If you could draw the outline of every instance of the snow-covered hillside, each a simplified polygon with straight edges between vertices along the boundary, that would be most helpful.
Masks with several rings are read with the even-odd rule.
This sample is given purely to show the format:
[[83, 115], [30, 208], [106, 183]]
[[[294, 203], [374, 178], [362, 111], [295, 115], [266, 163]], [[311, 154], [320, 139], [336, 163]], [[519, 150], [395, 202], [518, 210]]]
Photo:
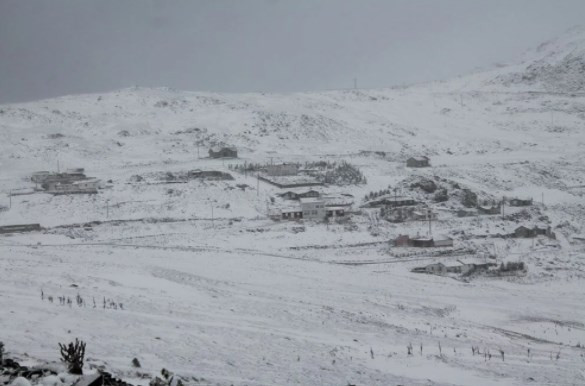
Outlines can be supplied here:
[[[585, 29], [576, 29], [528, 54], [524, 62], [447, 81], [402, 88], [279, 94], [219, 94], [136, 87], [109, 93], [71, 96], [0, 107], [0, 208], [0, 225], [40, 222], [43, 232], [0, 236], [0, 338], [14, 355], [34, 362], [57, 360], [57, 343], [80, 337], [88, 343], [88, 367], [103, 365], [119, 376], [140, 383], [130, 361], [137, 356], [146, 371], [156, 372], [165, 366], [181, 375], [203, 377], [215, 385], [366, 385], [415, 384], [466, 385], [583, 384], [584, 343], [585, 217]], [[425, 234], [429, 226], [423, 221], [394, 224], [379, 219], [377, 211], [359, 208], [368, 193], [390, 187], [425, 201], [439, 215], [432, 232], [449, 234], [461, 249], [496, 255], [498, 262], [522, 260], [529, 268], [524, 277], [465, 280], [409, 272], [414, 267], [434, 261], [453, 262], [462, 256], [411, 255], [394, 251], [387, 242], [400, 234]], [[352, 197], [354, 210], [348, 223], [276, 222], [268, 218], [281, 190], [250, 175], [237, 173], [230, 168], [235, 164], [348, 160], [365, 174], [367, 185], [318, 187], [322, 194]], [[509, 217], [461, 218], [454, 216], [455, 198], [439, 204], [409, 185], [416, 178], [430, 179], [459, 193], [463, 188], [472, 190], [482, 198], [533, 197], [532, 210], [507, 209]], [[97, 195], [52, 195], [33, 191], [31, 172], [81, 167], [105, 183]], [[547, 222], [557, 235], [557, 240], [489, 238], [507, 232], [524, 223]], [[232, 173], [234, 180], [193, 180], [170, 184], [156, 177], [168, 173], [180, 174], [197, 169]], [[216, 144], [237, 146], [239, 159], [206, 159], [208, 149]], [[46, 295], [86, 298], [87, 308], [63, 306], [40, 299], [41, 288]], [[403, 165], [408, 156], [429, 155], [433, 167], [413, 170]], [[101, 308], [102, 297], [124, 304], [124, 310]], [[480, 347], [482, 355], [472, 355], [472, 346]], [[407, 355], [407, 345], [414, 345], [414, 355]]]

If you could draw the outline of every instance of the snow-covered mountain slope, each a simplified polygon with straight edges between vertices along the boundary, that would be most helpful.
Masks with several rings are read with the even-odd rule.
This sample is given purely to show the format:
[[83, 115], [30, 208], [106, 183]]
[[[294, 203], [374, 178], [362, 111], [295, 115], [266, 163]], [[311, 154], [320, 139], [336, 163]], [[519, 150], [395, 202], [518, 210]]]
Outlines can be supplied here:
[[[573, 152], [581, 144], [580, 129], [583, 124], [585, 105], [582, 95], [569, 93], [583, 90], [585, 39], [583, 29], [577, 29], [558, 39], [542, 45], [522, 63], [445, 82], [440, 82], [402, 89], [350, 90], [289, 94], [223, 94], [184, 92], [165, 89], [132, 88], [106, 94], [70, 96], [30, 103], [0, 107], [0, 127], [4, 149], [1, 160], [29, 158], [30, 164], [56, 163], [57, 156], [67, 163], [75, 163], [81, 160], [120, 156], [132, 161], [142, 158], [146, 145], [153, 151], [148, 154], [163, 157], [169, 153], [193, 153], [198, 142], [204, 152], [208, 146], [218, 143], [234, 144], [248, 152], [276, 152], [321, 154], [373, 150], [405, 155], [414, 152], [465, 154], [470, 151], [496, 152], [509, 148], [537, 150]], [[547, 93], [560, 90], [566, 94]]]
[[[225, 94], [134, 88], [109, 93], [73, 96], [0, 107], [0, 194], [27, 188], [31, 194], [0, 196], [0, 206], [13, 206], [0, 212], [0, 224], [39, 223], [46, 229], [39, 233], [0, 236], [0, 339], [18, 356], [28, 355], [35, 360], [56, 360], [56, 343], [79, 337], [88, 342], [88, 367], [102, 365], [127, 380], [138, 376], [130, 361], [138, 356], [145, 372], [153, 373], [164, 367], [220, 385], [368, 385], [413, 384], [469, 385], [582, 384], [585, 309], [580, 306], [584, 295], [585, 249], [578, 237], [585, 237], [585, 152], [585, 96], [571, 57], [582, 58], [584, 32], [576, 30], [540, 48], [525, 62], [447, 81], [402, 88], [371, 90], [346, 90], [288, 94]], [[411, 273], [409, 269], [439, 259], [431, 255], [395, 256], [387, 241], [399, 234], [426, 234], [428, 223], [419, 221], [396, 224], [378, 220], [375, 211], [356, 210], [347, 223], [274, 222], [266, 217], [280, 190], [253, 177], [229, 170], [229, 164], [347, 159], [364, 173], [368, 185], [319, 187], [324, 194], [352, 195], [357, 208], [367, 193], [397, 186], [424, 201], [439, 213], [432, 232], [452, 235], [457, 246], [497, 255], [499, 260], [522, 260], [529, 268], [525, 277], [464, 282], [445, 277]], [[528, 211], [506, 208], [514, 217], [456, 218], [450, 201], [441, 205], [407, 187], [421, 176], [448, 186], [468, 187], [485, 199], [506, 196], [534, 197], [535, 205]], [[87, 174], [111, 182], [96, 195], [54, 196], [32, 191], [32, 171], [85, 167]], [[153, 178], [166, 172], [183, 173], [195, 169], [231, 172], [235, 180], [166, 184]], [[489, 238], [493, 234], [509, 232], [521, 223], [547, 221], [557, 234], [557, 240]], [[241, 159], [215, 160], [204, 158], [210, 145], [236, 145]], [[87, 307], [65, 306], [39, 299], [41, 288], [45, 295], [85, 298]], [[416, 170], [403, 167], [406, 157], [417, 154], [430, 155], [432, 167]], [[124, 304], [124, 310], [101, 307], [105, 298]], [[495, 357], [505, 350], [506, 360], [487, 359], [488, 350]], [[451, 264], [462, 256], [443, 256], [440, 261]], [[471, 346], [481, 347], [482, 356], [472, 354]], [[414, 345], [415, 355], [407, 355], [407, 345]], [[524, 78], [533, 69], [537, 76]]]
[[519, 62], [505, 65], [500, 65], [494, 69], [470, 75], [460, 77], [458, 81], [445, 82], [451, 90], [464, 90], [471, 91], [480, 89], [484, 91], [503, 92], [518, 92], [576, 94], [582, 95], [585, 91], [585, 27], [579, 26], [569, 30], [564, 34], [541, 44], [537, 47], [524, 53]]
[[496, 80], [507, 86], [512, 87], [517, 84], [522, 84], [532, 87], [537, 87], [545, 91], [565, 93], [585, 92], [585, 27], [577, 27], [570, 30], [563, 36], [541, 44], [534, 50], [527, 53], [522, 70], [506, 75], [499, 76]]

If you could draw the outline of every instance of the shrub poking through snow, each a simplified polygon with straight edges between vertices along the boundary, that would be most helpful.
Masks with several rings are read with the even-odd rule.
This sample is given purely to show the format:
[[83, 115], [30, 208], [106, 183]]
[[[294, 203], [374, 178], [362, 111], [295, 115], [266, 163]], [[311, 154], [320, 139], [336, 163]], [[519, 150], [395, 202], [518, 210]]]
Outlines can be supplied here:
[[75, 343], [71, 342], [67, 345], [59, 343], [60, 350], [62, 358], [61, 359], [63, 362], [67, 363], [68, 369], [71, 374], [82, 375], [84, 371], [82, 371], [86, 346], [85, 342], [81, 341], [76, 338]]

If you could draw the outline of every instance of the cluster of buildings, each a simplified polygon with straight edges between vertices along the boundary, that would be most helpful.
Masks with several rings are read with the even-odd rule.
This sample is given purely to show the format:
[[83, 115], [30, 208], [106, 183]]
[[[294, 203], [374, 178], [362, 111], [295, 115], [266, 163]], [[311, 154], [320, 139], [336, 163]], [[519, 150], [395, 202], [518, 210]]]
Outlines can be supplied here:
[[496, 266], [496, 263], [476, 260], [457, 260], [456, 262], [445, 264], [441, 262], [433, 263], [423, 267], [418, 267], [413, 269], [412, 272], [434, 274], [439, 275], [456, 274], [464, 276], [478, 270], [487, 270]]
[[279, 206], [270, 213], [270, 217], [276, 220], [308, 220], [321, 221], [333, 218], [342, 218], [346, 216], [353, 203], [352, 197], [338, 196], [322, 196], [320, 192], [316, 190], [311, 189], [302, 191], [288, 190], [277, 195], [284, 201]]
[[97, 194], [100, 183], [100, 180], [85, 176], [83, 168], [76, 168], [74, 169], [70, 169], [62, 173], [53, 173], [46, 171], [35, 172], [31, 177], [32, 182], [40, 186], [45, 192], [56, 195], [67, 194]]

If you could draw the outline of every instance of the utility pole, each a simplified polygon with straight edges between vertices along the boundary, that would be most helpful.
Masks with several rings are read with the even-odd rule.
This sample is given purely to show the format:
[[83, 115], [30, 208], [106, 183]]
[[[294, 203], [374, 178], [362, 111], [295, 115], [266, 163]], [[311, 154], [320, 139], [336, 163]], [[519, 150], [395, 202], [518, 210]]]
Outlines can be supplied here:
[[259, 196], [259, 173], [257, 173], [257, 196]]
[[199, 160], [200, 157], [200, 144], [198, 140], [197, 145], [197, 154]]
[[505, 218], [505, 208], [504, 210], [505, 204], [505, 196], [503, 196], [502, 203], [502, 220], [506, 219]]
[[60, 167], [59, 160], [57, 157], [57, 172], [60, 173]]
[[432, 229], [431, 225], [432, 221], [431, 210], [429, 207], [427, 210], [427, 214], [429, 222], [429, 237], [433, 236], [432, 235]]

